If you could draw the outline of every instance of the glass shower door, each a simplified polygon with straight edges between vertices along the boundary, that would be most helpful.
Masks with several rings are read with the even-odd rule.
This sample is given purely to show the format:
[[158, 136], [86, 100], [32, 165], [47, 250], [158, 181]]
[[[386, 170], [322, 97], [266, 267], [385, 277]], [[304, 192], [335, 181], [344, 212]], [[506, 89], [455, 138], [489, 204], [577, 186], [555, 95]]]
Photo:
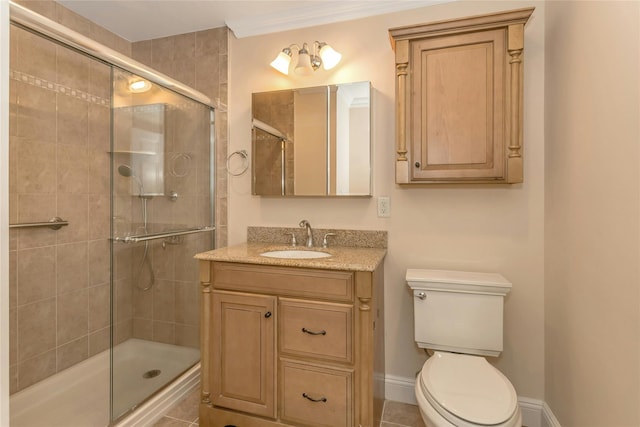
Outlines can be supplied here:
[[213, 109], [119, 69], [114, 69], [112, 117], [113, 134], [112, 149], [112, 251], [113, 269], [112, 302], [112, 420], [118, 419], [179, 376], [199, 361], [199, 299], [198, 264], [193, 258], [194, 254], [213, 248]]

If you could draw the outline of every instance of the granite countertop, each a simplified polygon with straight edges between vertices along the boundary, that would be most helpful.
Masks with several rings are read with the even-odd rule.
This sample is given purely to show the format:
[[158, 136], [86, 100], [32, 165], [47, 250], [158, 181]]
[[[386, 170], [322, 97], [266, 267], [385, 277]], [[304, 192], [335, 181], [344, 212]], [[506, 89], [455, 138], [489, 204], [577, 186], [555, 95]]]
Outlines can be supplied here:
[[[217, 249], [197, 254], [195, 258], [201, 260], [228, 262], [236, 262], [254, 264], [292, 267], [355, 271], [374, 271], [384, 258], [386, 254], [386, 248], [370, 248], [335, 246], [324, 249], [316, 247], [310, 248], [272, 243], [248, 242], [241, 244]], [[287, 249], [320, 251], [330, 253], [332, 257], [311, 259], [272, 258], [260, 256], [263, 252], [275, 250], [287, 250]]]

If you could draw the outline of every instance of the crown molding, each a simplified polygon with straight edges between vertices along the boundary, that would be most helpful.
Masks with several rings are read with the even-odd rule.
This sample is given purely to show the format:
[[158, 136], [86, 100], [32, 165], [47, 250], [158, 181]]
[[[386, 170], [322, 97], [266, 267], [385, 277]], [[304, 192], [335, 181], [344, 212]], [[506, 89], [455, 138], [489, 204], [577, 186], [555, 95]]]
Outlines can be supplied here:
[[266, 14], [249, 18], [229, 19], [224, 22], [231, 29], [237, 38], [241, 38], [284, 31], [344, 21], [429, 6], [457, 0], [434, 0], [370, 1], [357, 1], [329, 2], [331, 6], [315, 3], [307, 6], [291, 9], [285, 12]]

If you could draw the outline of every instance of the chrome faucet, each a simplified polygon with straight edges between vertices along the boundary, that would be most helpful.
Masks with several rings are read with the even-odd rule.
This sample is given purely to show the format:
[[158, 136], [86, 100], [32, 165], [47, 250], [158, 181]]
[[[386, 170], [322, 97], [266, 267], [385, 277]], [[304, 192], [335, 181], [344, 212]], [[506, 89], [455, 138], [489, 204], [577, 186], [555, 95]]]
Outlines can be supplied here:
[[306, 226], [307, 238], [306, 243], [306, 247], [310, 247], [309, 248], [313, 246], [313, 240], [312, 229], [310, 223], [306, 220], [302, 220], [299, 224], [300, 228], [305, 228]]

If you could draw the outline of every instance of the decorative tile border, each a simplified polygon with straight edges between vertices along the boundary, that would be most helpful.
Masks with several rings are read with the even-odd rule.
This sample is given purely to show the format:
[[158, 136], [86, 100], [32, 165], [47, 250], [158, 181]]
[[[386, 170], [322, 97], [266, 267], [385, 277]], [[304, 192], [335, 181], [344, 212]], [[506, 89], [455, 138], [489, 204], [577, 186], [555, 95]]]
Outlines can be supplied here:
[[82, 100], [90, 103], [108, 108], [110, 108], [110, 99], [97, 96], [89, 93], [56, 83], [25, 73], [19, 71], [11, 70], [10, 73], [10, 79], [44, 89]]

